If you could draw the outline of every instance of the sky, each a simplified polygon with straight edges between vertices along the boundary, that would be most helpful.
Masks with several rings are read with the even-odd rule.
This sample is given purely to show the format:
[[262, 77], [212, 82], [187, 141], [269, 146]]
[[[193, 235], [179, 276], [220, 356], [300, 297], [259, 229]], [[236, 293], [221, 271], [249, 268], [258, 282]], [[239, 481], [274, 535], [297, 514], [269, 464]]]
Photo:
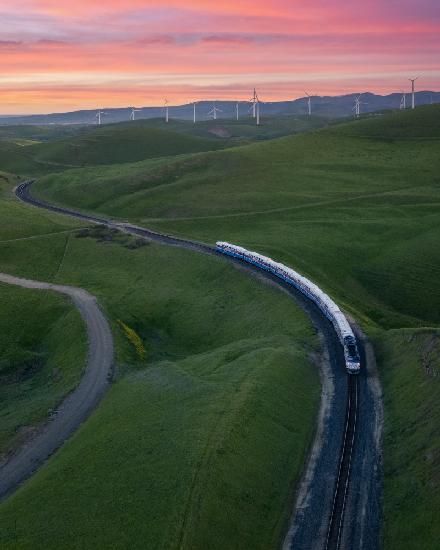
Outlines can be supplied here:
[[309, 94], [330, 95], [367, 91], [385, 94], [409, 88], [408, 77], [421, 75], [418, 89], [440, 90], [440, 0], [432, 0], [157, 0], [0, 0], [0, 114], [42, 113], [106, 107], [161, 105], [166, 97], [172, 105], [203, 99], [249, 99], [255, 85], [263, 101], [288, 100]]

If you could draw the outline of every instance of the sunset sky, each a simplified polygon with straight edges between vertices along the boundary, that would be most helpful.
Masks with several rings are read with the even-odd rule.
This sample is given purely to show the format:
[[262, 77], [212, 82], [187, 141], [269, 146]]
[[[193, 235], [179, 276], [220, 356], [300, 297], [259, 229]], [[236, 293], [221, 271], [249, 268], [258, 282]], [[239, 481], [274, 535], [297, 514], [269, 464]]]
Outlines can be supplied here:
[[388, 93], [408, 87], [407, 77], [420, 75], [420, 89], [440, 90], [440, 0], [310, 0], [144, 0], [0, 0], [0, 114], [41, 113], [87, 108], [161, 104], [166, 96], [171, 103], [214, 98], [249, 99], [253, 86], [257, 87], [263, 100], [291, 99], [304, 95], [304, 91], [320, 95], [367, 91]]

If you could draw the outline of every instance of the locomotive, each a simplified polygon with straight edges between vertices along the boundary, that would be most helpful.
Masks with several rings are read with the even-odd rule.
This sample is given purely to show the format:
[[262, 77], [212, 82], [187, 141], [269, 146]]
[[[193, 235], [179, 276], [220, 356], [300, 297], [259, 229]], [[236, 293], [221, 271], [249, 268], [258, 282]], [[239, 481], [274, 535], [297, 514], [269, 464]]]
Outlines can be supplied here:
[[260, 254], [226, 242], [216, 242], [216, 250], [221, 253], [237, 258], [260, 268], [273, 274], [296, 288], [314, 302], [321, 311], [332, 323], [340, 341], [344, 351], [345, 365], [346, 369], [349, 374], [358, 374], [360, 371], [360, 359], [355, 336], [345, 316], [334, 301], [316, 285], [312, 282], [292, 269], [286, 266]]

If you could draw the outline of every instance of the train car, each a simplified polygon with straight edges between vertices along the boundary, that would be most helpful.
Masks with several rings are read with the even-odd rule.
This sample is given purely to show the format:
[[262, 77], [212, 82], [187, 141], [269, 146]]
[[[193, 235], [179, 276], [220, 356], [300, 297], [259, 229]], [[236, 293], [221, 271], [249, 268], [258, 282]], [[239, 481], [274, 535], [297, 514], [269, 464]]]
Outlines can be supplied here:
[[216, 242], [216, 250], [221, 253], [240, 259], [267, 271], [282, 279], [296, 288], [314, 302], [321, 311], [332, 323], [344, 350], [345, 365], [346, 369], [349, 374], [358, 374], [360, 371], [360, 359], [355, 336], [345, 316], [334, 301], [314, 283], [290, 268], [286, 266], [260, 254], [226, 242]]

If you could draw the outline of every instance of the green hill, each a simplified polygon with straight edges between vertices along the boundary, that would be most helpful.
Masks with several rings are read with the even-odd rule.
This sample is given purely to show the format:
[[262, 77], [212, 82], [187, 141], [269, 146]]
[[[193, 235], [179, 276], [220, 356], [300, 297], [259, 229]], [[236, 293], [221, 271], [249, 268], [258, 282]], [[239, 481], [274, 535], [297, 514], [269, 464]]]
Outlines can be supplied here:
[[86, 131], [90, 127], [75, 125], [54, 125], [48, 126], [26, 125], [14, 125], [0, 126], [0, 141], [6, 140], [20, 143], [21, 141], [36, 142], [42, 142], [51, 141], [75, 135]]
[[[79, 221], [28, 206], [14, 199], [11, 188], [17, 181], [3, 173], [0, 181], [0, 271], [84, 288], [96, 295], [111, 324], [116, 346], [114, 383], [96, 412], [41, 470], [0, 506], [0, 548], [5, 549], [29, 548], [45, 550], [86, 547], [107, 548], [177, 548], [196, 550], [246, 547], [264, 550], [277, 546], [290, 513], [294, 491], [312, 435], [319, 398], [319, 377], [310, 360], [317, 342], [309, 320], [287, 295], [236, 269], [223, 259], [144, 242], [100, 228], [82, 229]], [[72, 308], [49, 296], [0, 285], [2, 414], [0, 437], [8, 438], [17, 426], [21, 433], [30, 433], [29, 418], [35, 407], [53, 406], [46, 398], [56, 384], [66, 386], [83, 365], [83, 335], [74, 320]], [[25, 352], [41, 353], [48, 367], [4, 389], [4, 371], [23, 371]]]
[[16, 174], [22, 176], [30, 174], [40, 174], [49, 172], [51, 168], [45, 169], [45, 165], [36, 161], [33, 156], [33, 145], [27, 145], [27, 146], [17, 143], [15, 139], [11, 140], [0, 140], [0, 170]]
[[[439, 143], [435, 131], [422, 137], [409, 137], [406, 124], [422, 127], [440, 116], [440, 108], [436, 106], [403, 113], [403, 123], [395, 126], [392, 140], [383, 140], [383, 128], [388, 118], [392, 124], [400, 116], [393, 114], [306, 134], [238, 148], [165, 160], [71, 171], [45, 177], [38, 183], [37, 193], [53, 201], [128, 219], [151, 226], [213, 242], [218, 238], [233, 240], [268, 251], [296, 265], [345, 297], [353, 290], [349, 303], [374, 321], [391, 327], [413, 323], [440, 322], [439, 310], [431, 297], [440, 297], [440, 284], [434, 267], [437, 261], [436, 240], [438, 205]], [[412, 290], [414, 276], [430, 290], [414, 298]], [[368, 312], [364, 306], [366, 294], [370, 296]], [[366, 145], [362, 127], [367, 129], [369, 139]], [[399, 287], [399, 296], [389, 291], [393, 286]], [[373, 130], [380, 136], [376, 139], [370, 136]], [[383, 286], [380, 277], [386, 277], [387, 285]], [[417, 258], [415, 266], [411, 259], [415, 254]]]
[[409, 109], [405, 111], [398, 111], [381, 114], [371, 114], [362, 118], [354, 123], [341, 125], [337, 131], [346, 135], [383, 140], [439, 139], [440, 137], [439, 112], [440, 106], [437, 105], [419, 107], [413, 111]]
[[70, 130], [70, 134], [54, 129], [46, 132], [45, 128], [37, 130], [32, 127], [0, 127], [0, 169], [22, 175], [37, 175], [65, 170], [72, 167], [91, 166], [132, 162], [145, 159], [178, 155], [220, 149], [232, 144], [232, 140], [220, 139], [213, 135], [209, 137], [199, 137], [186, 132], [176, 132], [168, 129], [149, 127], [142, 123], [132, 122], [96, 127], [83, 127]]
[[43, 162], [55, 163], [66, 166], [74, 166], [97, 165], [134, 162], [144, 159], [198, 152], [218, 149], [226, 145], [218, 140], [187, 135], [160, 128], [149, 128], [141, 122], [132, 122], [109, 125], [104, 125], [77, 137], [59, 140], [46, 144], [36, 145], [33, 149], [33, 154], [36, 159]]
[[218, 150], [253, 141], [272, 139], [281, 136], [305, 132], [328, 125], [328, 119], [321, 117], [270, 117], [262, 119], [262, 124], [257, 127], [252, 117], [244, 118], [238, 122], [229, 120], [217, 121], [200, 121], [195, 126], [192, 122], [172, 120], [167, 124], [161, 119], [151, 119], [104, 125], [99, 127], [95, 125], [83, 126], [0, 126], [0, 168], [10, 172], [26, 175], [40, 175], [64, 170], [73, 167], [96, 166], [142, 161], [147, 159]]
[[35, 193], [53, 201], [130, 220], [163, 231], [208, 241], [227, 240], [264, 252], [294, 267], [314, 279], [360, 320], [374, 342], [377, 351], [384, 383], [386, 421], [384, 446], [385, 474], [385, 548], [413, 548], [416, 544], [433, 550], [440, 535], [433, 511], [440, 508], [436, 463], [440, 413], [438, 364], [435, 359], [440, 348], [437, 328], [440, 321], [440, 106], [427, 106], [415, 110], [370, 117], [315, 132], [227, 150], [187, 156], [174, 160], [66, 172], [40, 180]]
[[171, 119], [167, 125], [163, 119], [150, 119], [139, 121], [144, 127], [167, 129], [182, 133], [205, 138], [216, 138], [223, 141], [229, 139], [250, 141], [272, 139], [288, 135], [307, 132], [323, 127], [336, 122], [326, 117], [318, 116], [295, 115], [281, 116], [261, 116], [261, 123], [257, 127], [255, 119], [248, 115], [240, 117], [238, 121], [234, 119], [206, 120], [198, 121], [195, 125], [191, 122]]

